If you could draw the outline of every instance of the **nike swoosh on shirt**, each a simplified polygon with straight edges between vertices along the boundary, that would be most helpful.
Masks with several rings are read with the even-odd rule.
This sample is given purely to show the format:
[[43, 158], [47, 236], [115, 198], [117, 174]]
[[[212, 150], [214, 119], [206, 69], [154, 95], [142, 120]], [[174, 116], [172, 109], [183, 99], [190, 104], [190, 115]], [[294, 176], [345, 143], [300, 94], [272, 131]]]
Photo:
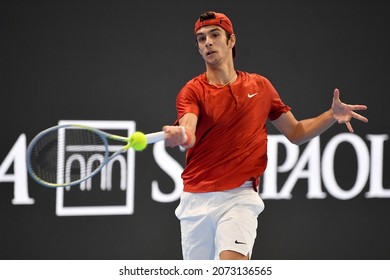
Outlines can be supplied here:
[[248, 93], [248, 98], [252, 98], [258, 94], [259, 93], [254, 93], [252, 94]]

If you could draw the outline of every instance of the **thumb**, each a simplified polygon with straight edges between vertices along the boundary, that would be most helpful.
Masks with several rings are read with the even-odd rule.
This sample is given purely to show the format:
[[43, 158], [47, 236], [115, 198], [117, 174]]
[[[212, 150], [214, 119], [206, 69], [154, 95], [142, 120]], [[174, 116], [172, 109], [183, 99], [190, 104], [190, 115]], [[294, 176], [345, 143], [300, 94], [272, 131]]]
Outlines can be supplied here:
[[340, 97], [340, 93], [338, 89], [336, 88], [334, 91], [334, 100], [338, 100], [339, 101], [340, 100], [339, 95]]

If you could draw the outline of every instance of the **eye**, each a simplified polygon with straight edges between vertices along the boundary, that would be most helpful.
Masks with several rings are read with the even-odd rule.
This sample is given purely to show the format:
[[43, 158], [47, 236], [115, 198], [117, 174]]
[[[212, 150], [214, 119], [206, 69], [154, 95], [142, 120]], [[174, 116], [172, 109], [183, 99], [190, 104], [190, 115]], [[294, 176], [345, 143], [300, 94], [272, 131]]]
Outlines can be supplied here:
[[205, 36], [198, 36], [197, 39], [198, 43], [204, 42], [205, 40]]

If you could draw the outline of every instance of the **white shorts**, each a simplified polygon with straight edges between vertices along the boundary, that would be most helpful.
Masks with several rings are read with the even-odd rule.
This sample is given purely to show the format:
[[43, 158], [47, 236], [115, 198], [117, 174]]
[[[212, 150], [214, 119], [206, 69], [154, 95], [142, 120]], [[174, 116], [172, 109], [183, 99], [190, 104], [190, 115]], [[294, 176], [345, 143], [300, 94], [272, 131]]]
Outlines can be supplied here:
[[176, 215], [180, 221], [181, 227], [183, 260], [193, 260], [218, 259], [221, 252], [227, 250], [231, 250], [250, 257], [252, 252], [257, 232], [257, 218], [264, 208], [264, 204], [258, 193], [253, 190], [251, 180], [240, 187], [235, 189], [226, 191], [203, 193], [194, 193], [182, 192], [180, 203], [175, 212]]

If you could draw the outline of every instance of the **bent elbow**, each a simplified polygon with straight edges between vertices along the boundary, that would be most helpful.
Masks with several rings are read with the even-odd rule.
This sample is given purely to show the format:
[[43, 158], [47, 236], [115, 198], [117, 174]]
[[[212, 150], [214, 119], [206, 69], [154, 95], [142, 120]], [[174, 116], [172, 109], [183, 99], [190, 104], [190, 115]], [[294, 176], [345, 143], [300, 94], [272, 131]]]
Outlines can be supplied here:
[[307, 142], [309, 140], [302, 138], [295, 136], [297, 135], [293, 135], [287, 136], [286, 134], [286, 137], [289, 141], [290, 142], [295, 145], [299, 145], [298, 146]]

